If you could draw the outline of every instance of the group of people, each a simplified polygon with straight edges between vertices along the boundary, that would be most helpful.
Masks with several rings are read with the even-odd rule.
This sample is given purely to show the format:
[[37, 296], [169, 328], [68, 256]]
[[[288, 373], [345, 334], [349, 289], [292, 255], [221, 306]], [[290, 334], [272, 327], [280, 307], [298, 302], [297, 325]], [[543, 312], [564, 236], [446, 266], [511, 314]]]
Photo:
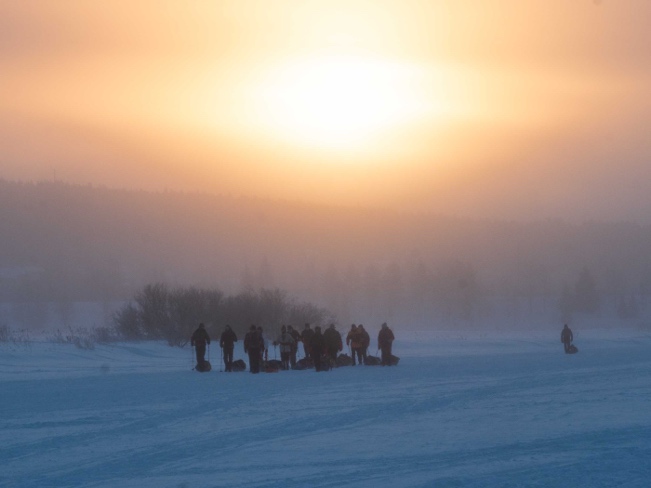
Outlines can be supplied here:
[[[343, 349], [342, 336], [333, 323], [323, 331], [319, 325], [312, 329], [310, 324], [305, 324], [304, 330], [300, 333], [290, 325], [281, 327], [280, 335], [273, 342], [273, 347], [279, 347], [281, 368], [287, 370], [296, 368], [297, 362], [298, 344], [302, 342], [305, 359], [312, 362], [317, 371], [327, 369], [335, 363], [338, 355]], [[248, 355], [250, 373], [260, 373], [262, 364], [268, 359], [268, 344], [262, 327], [251, 325], [244, 338], [244, 353]], [[353, 366], [367, 363], [367, 351], [370, 344], [370, 336], [362, 324], [353, 324], [346, 337], [346, 345], [350, 347]], [[191, 336], [191, 345], [195, 348], [197, 364], [196, 370], [204, 371], [206, 346], [211, 342], [203, 322]], [[233, 356], [234, 346], [238, 339], [231, 327], [227, 325], [221, 336], [220, 340], [226, 372], [233, 372]], [[381, 352], [381, 365], [391, 365], [393, 333], [386, 323], [383, 323], [378, 336], [378, 348]]]

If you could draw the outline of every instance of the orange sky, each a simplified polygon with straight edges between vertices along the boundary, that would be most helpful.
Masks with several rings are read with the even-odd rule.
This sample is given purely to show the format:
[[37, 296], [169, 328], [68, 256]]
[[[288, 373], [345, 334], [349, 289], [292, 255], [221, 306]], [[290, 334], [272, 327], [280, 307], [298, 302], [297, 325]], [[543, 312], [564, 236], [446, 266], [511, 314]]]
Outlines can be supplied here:
[[0, 0], [0, 176], [9, 179], [51, 179], [132, 188], [197, 190], [334, 203], [431, 210], [462, 215], [514, 218], [634, 219], [649, 222], [650, 144], [646, 133], [651, 122], [651, 3], [646, 0], [533, 0], [369, 1], [250, 0], [173, 2], [134, 0], [113, 2]]

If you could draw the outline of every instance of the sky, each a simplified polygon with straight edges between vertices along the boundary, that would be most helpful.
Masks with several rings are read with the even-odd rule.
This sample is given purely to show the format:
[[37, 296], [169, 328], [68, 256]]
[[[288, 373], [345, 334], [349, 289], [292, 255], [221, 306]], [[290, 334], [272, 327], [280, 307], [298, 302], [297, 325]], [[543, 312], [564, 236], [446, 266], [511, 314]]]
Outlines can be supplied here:
[[485, 218], [519, 219], [628, 220], [651, 223], [651, 200], [646, 183], [651, 176], [651, 145], [645, 131], [651, 121], [651, 4], [646, 0], [457, 0], [453, 1], [279, 0], [186, 1], [118, 0], [112, 2], [0, 0], [0, 177], [13, 180], [47, 180], [149, 190], [173, 189], [345, 205], [375, 206]]

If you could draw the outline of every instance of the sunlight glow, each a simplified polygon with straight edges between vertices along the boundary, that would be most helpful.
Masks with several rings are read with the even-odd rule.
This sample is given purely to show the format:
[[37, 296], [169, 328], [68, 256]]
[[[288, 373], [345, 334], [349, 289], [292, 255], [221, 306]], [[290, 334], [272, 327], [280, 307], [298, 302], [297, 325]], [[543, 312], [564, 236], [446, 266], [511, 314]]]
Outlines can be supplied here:
[[419, 80], [423, 75], [415, 66], [368, 57], [344, 55], [327, 55], [284, 64], [272, 71], [256, 89], [257, 114], [260, 122], [279, 137], [294, 144], [334, 150], [359, 150], [377, 140], [385, 131], [416, 120], [435, 110], [433, 102], [424, 97], [419, 86]]

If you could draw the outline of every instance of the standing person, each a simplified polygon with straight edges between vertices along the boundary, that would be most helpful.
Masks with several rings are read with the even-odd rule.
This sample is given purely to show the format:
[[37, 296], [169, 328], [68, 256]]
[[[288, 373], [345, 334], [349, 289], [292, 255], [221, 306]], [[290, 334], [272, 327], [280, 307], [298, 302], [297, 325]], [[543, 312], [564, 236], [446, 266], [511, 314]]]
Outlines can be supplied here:
[[196, 358], [197, 364], [195, 368], [199, 371], [204, 371], [206, 366], [205, 363], [205, 358], [206, 346], [210, 344], [210, 338], [207, 332], [203, 323], [200, 323], [198, 328], [194, 332], [191, 337], [191, 346], [195, 347]]
[[360, 347], [363, 360], [363, 364], [366, 364], [367, 352], [368, 348], [370, 345], [370, 336], [364, 328], [363, 324], [359, 324], [358, 328], [358, 332], [360, 336]]
[[263, 341], [258, 330], [255, 325], [251, 325], [249, 332], [246, 335], [244, 341], [244, 351], [249, 357], [249, 362], [250, 372], [255, 374], [260, 372], [260, 359], [262, 351], [264, 347]]
[[570, 351], [570, 347], [573, 340], [573, 335], [572, 330], [567, 326], [569, 325], [565, 324], [561, 333], [561, 342], [563, 343], [564, 347], [564, 351], [567, 355]]
[[350, 330], [347, 335], [346, 340], [346, 344], [350, 346], [351, 350], [352, 360], [352, 365], [355, 366], [357, 357], [357, 362], [361, 365], [363, 364], [362, 347], [362, 341], [361, 332], [354, 323], [352, 324]]
[[293, 340], [292, 346], [290, 354], [290, 364], [292, 369], [294, 369], [296, 365], [297, 359], [298, 343], [301, 339], [300, 333], [294, 329], [291, 325], [287, 325], [287, 331], [291, 336]]
[[311, 329], [309, 323], [306, 323], [303, 330], [301, 334], [301, 339], [303, 343], [304, 351], [304, 355], [306, 359], [312, 357], [311, 350], [311, 340], [314, 334], [314, 330]]
[[262, 342], [262, 347], [260, 351], [260, 358], [261, 364], [265, 364], [263, 363], [268, 360], [268, 341], [261, 326], [256, 327]]
[[296, 344], [292, 336], [285, 326], [283, 325], [281, 329], [281, 334], [277, 341], [280, 346], [281, 362], [283, 371], [290, 369], [290, 358], [293, 346]]
[[314, 330], [312, 335], [310, 339], [310, 354], [313, 359], [316, 371], [318, 372], [322, 370], [322, 356], [325, 351], [325, 342], [324, 337], [321, 333], [321, 329], [318, 325]]
[[220, 341], [220, 346], [223, 351], [223, 359], [225, 366], [226, 372], [231, 372], [233, 359], [234, 343], [238, 340], [236, 335], [229, 325], [226, 325], [225, 329], [221, 336]]
[[331, 324], [328, 329], [324, 332], [323, 336], [325, 343], [326, 351], [330, 362], [330, 366], [332, 367], [336, 366], [337, 353], [343, 349], [343, 345], [342, 340], [340, 333], [336, 329], [335, 324]]
[[389, 366], [390, 364], [392, 352], [392, 343], [394, 340], [394, 335], [393, 333], [386, 323], [383, 323], [380, 331], [378, 335], [378, 347], [381, 351], [381, 366]]

